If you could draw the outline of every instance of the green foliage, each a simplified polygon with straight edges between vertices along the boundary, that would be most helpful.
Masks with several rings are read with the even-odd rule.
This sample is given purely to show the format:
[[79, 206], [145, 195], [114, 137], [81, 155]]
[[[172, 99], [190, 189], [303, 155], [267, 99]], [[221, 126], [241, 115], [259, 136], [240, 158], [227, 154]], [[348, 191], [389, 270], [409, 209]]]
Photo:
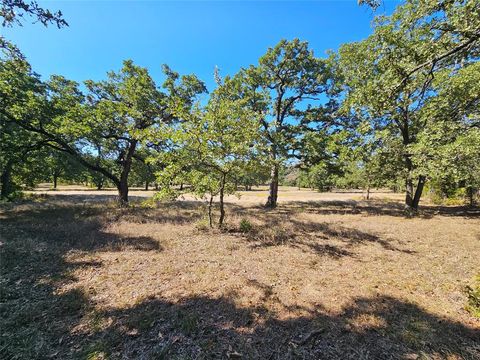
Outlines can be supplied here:
[[39, 21], [45, 26], [53, 23], [59, 27], [68, 26], [67, 22], [63, 18], [61, 11], [53, 12], [47, 9], [40, 7], [36, 1], [12, 0], [1, 0], [0, 7], [0, 17], [3, 18], [2, 26], [12, 26], [13, 24], [20, 25], [25, 16], [29, 16], [34, 18], [34, 21]]
[[[48, 82], [42, 83], [31, 70], [27, 63], [21, 60], [8, 60], [3, 62], [0, 75], [6, 79], [0, 90], [9, 100], [2, 114], [9, 125], [41, 140], [42, 144], [67, 154], [77, 162], [97, 175], [93, 179], [99, 188], [107, 178], [118, 188], [120, 201], [125, 204], [128, 200], [128, 180], [134, 160], [143, 161], [140, 150], [144, 147], [153, 148], [155, 144], [146, 143], [149, 130], [162, 124], [171, 123], [176, 120], [172, 113], [177, 103], [182, 103], [187, 106], [198, 91], [204, 91], [204, 85], [193, 76], [180, 77], [166, 67], [167, 79], [164, 84], [165, 92], [160, 91], [146, 69], [135, 65], [132, 61], [125, 61], [121, 71], [107, 73], [107, 80], [96, 82], [89, 80], [85, 82], [87, 89], [86, 95], [80, 90], [78, 84], [59, 76], [52, 76]], [[147, 176], [145, 171], [138, 165], [136, 174], [143, 172], [142, 180], [152, 180], [152, 170]], [[161, 144], [154, 150], [161, 151]]]
[[314, 188], [320, 191], [325, 191], [330, 189], [333, 185], [333, 180], [331, 175], [329, 172], [325, 163], [319, 163], [309, 168], [308, 172], [306, 172], [305, 177], [300, 177], [301, 181], [299, 186], [304, 187], [309, 187]]
[[152, 159], [153, 163], [158, 162], [164, 165], [164, 169], [157, 173], [157, 179], [161, 187], [161, 196], [175, 197], [182, 191], [174, 189], [174, 185], [182, 183], [190, 185], [188, 191], [201, 198], [209, 201], [209, 217], [212, 224], [211, 214], [213, 198], [218, 195], [220, 204], [220, 212], [219, 225], [222, 225], [224, 218], [224, 208], [223, 204], [224, 196], [236, 192], [237, 175], [245, 172], [259, 164], [258, 156], [261, 146], [259, 134], [259, 122], [255, 115], [245, 104], [245, 100], [236, 98], [237, 81], [227, 78], [212, 94], [208, 103], [204, 108], [197, 103], [190, 111], [186, 111], [182, 103], [178, 104], [176, 115], [183, 120], [177, 127], [164, 127], [154, 134], [155, 138], [161, 137], [170, 143], [170, 151], [161, 154], [157, 157]]
[[[159, 87], [147, 70], [127, 59], [120, 70], [109, 72], [103, 81], [85, 80], [84, 87], [57, 74], [43, 82], [21, 55], [12, 53], [12, 45], [1, 41], [0, 80], [0, 186], [2, 199], [10, 199], [22, 189], [46, 180], [90, 183], [99, 189], [106, 185], [117, 186], [121, 203], [127, 203], [129, 186], [146, 186], [158, 182], [162, 186], [156, 198], [174, 199], [186, 190], [209, 202], [209, 215], [216, 196], [220, 203], [220, 224], [224, 219], [224, 196], [235, 193], [241, 185], [247, 190], [254, 185], [270, 182], [269, 206], [276, 206], [279, 182], [325, 190], [335, 187], [368, 189], [376, 187], [406, 188], [406, 206], [417, 208], [424, 184], [438, 201], [464, 196], [474, 206], [480, 185], [479, 111], [480, 69], [478, 58], [480, 47], [480, 3], [476, 0], [455, 1], [406, 0], [389, 16], [375, 17], [373, 34], [364, 40], [343, 45], [338, 52], [324, 59], [316, 57], [306, 41], [282, 40], [263, 55], [256, 65], [243, 68], [232, 78], [221, 79], [216, 68], [215, 77], [218, 87], [206, 102], [199, 102], [198, 96], [206, 91], [205, 85], [194, 75], [180, 75], [164, 64], [165, 82]], [[0, 9], [4, 27], [20, 23], [26, 15], [45, 24], [67, 25], [61, 14], [48, 11], [31, 2], [3, 0]], [[374, 8], [378, 1], [359, 1]]]
[[239, 224], [239, 226], [240, 232], [245, 233], [246, 233], [250, 232], [253, 228], [253, 226], [249, 220], [245, 218], [242, 218]]
[[[416, 157], [428, 148], [422, 138], [431, 127], [435, 128], [438, 123], [436, 117], [432, 117], [432, 111], [442, 109], [435, 103], [445, 95], [440, 84], [442, 77], [453, 87], [457, 77], [475, 65], [480, 42], [479, 26], [480, 22], [480, 6], [478, 1], [407, 1], [390, 16], [376, 17], [374, 33], [364, 41], [343, 45], [340, 50], [338, 65], [339, 76], [344, 80], [344, 89], [347, 95], [343, 107], [344, 114], [349, 114], [360, 120], [369, 122], [373, 137], [390, 146], [382, 148], [391, 150], [391, 159], [403, 159], [402, 173], [405, 179], [407, 192], [406, 206], [417, 207], [428, 170], [423, 166], [425, 158], [421, 159]], [[454, 106], [443, 114], [451, 114], [451, 110], [463, 113], [472, 107], [468, 102], [468, 97], [464, 92], [456, 102], [460, 103], [458, 108]], [[418, 185], [414, 198], [413, 181], [418, 177]], [[450, 116], [449, 120], [462, 121], [460, 117]], [[454, 98], [462, 88], [458, 87], [457, 93], [451, 91]], [[436, 73], [440, 74], [439, 81], [432, 75]], [[463, 20], [474, 16], [471, 23]]]
[[[38, 5], [37, 1], [13, 0], [0, 0], [0, 16], [2, 24], [0, 25], [3, 27], [10, 27], [14, 25], [22, 25], [23, 20], [27, 17], [33, 18], [33, 22], [39, 22], [46, 26], [50, 24], [54, 24], [59, 28], [63, 27], [68, 25], [61, 12], [62, 11], [53, 12]], [[23, 59], [23, 55], [17, 47], [0, 35], [0, 50], [18, 59]]]
[[314, 53], [309, 48], [307, 43], [294, 38], [292, 41], [282, 40], [274, 47], [267, 50], [266, 54], [261, 57], [257, 66], [252, 66], [242, 69], [235, 77], [240, 83], [240, 94], [252, 111], [257, 114], [261, 129], [262, 137], [267, 145], [265, 154], [271, 167], [271, 192], [266, 206], [272, 207], [276, 206], [279, 169], [286, 159], [290, 158], [299, 147], [302, 136], [312, 124], [318, 125], [328, 122], [330, 110], [329, 106], [321, 106], [325, 103], [321, 95], [333, 93], [331, 83], [332, 75], [329, 64], [326, 60], [315, 57]]
[[480, 99], [477, 95], [480, 91], [480, 63], [473, 63], [453, 73], [447, 72], [441, 73], [436, 80], [438, 95], [430, 100], [424, 110], [424, 115], [427, 120], [425, 130], [419, 135], [417, 145], [412, 148], [416, 165], [429, 175], [436, 198], [440, 201], [446, 198], [458, 197], [457, 190], [463, 187], [463, 192], [471, 204], [475, 201], [474, 195], [480, 187], [480, 132], [479, 113]]
[[475, 317], [480, 318], [480, 275], [477, 275], [474, 280], [474, 284], [471, 286], [467, 286], [465, 290], [467, 297], [467, 302], [466, 309]]

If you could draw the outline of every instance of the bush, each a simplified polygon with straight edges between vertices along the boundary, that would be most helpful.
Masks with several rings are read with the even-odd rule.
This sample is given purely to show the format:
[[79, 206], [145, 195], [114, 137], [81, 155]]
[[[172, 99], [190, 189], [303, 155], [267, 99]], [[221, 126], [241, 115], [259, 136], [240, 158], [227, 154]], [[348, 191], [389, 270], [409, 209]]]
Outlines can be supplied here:
[[240, 232], [245, 233], [246, 233], [251, 231], [253, 227], [249, 220], [244, 218], [242, 218], [239, 225], [240, 231]]
[[156, 208], [158, 204], [158, 200], [154, 197], [150, 197], [152, 198], [148, 198], [140, 202], [139, 206], [142, 208], [148, 209], [152, 209]]
[[205, 231], [210, 229], [210, 226], [208, 218], [203, 218], [199, 220], [198, 220], [195, 225], [195, 228], [200, 231]]
[[474, 317], [480, 318], [480, 274], [475, 278], [473, 286], [466, 286], [467, 301], [466, 310], [470, 312]]

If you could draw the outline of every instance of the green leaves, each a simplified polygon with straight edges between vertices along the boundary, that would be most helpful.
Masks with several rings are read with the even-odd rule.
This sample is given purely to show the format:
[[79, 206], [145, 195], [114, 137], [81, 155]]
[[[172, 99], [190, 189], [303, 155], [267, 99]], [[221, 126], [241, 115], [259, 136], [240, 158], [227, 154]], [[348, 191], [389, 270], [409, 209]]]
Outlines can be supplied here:
[[244, 172], [255, 163], [260, 164], [259, 157], [261, 149], [258, 115], [245, 105], [245, 100], [237, 97], [235, 84], [231, 79], [226, 79], [224, 84], [220, 86], [213, 92], [207, 105], [203, 106], [197, 103], [188, 112], [183, 105], [177, 106], [177, 111], [174, 115], [182, 120], [176, 127], [168, 127], [162, 132], [164, 140], [170, 142], [169, 151], [158, 155], [154, 160], [165, 165], [164, 169], [157, 174], [157, 178], [161, 185], [161, 193], [163, 197], [170, 198], [179, 193], [174, 190], [174, 186], [185, 183], [189, 185], [188, 191], [204, 199], [221, 194], [221, 206], [223, 210], [223, 195], [234, 193], [236, 189], [235, 184], [240, 174]]

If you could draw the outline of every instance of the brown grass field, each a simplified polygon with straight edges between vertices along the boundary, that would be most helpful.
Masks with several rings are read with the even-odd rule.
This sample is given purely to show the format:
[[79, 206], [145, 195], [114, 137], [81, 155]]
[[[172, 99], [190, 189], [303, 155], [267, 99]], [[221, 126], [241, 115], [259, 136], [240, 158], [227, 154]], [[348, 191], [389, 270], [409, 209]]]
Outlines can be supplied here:
[[259, 206], [267, 196], [263, 188], [228, 199], [226, 229], [208, 230], [204, 217], [204, 204], [189, 197], [174, 203], [162, 203], [150, 208], [141, 203], [154, 192], [131, 191], [132, 207], [119, 210], [112, 201], [116, 193], [112, 191], [88, 191], [81, 188], [66, 187], [58, 191], [36, 190], [50, 195], [0, 207], [0, 359], [480, 359], [480, 320], [465, 310], [466, 301], [465, 288], [480, 271], [480, 210], [460, 207], [441, 207], [423, 203], [420, 213], [414, 217], [405, 217], [401, 203], [402, 195], [376, 192], [371, 201], [363, 201], [361, 193], [319, 193], [282, 187], [279, 208], [268, 211]]

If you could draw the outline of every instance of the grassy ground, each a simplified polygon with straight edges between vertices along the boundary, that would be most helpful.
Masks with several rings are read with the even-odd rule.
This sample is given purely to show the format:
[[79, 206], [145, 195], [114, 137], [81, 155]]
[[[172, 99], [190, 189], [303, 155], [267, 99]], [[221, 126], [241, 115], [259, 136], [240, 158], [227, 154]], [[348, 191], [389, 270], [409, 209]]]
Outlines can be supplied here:
[[[399, 203], [379, 195], [370, 202], [360, 201], [360, 194], [316, 194], [308, 191], [296, 196], [284, 189], [283, 203], [275, 211], [266, 211], [251, 201], [232, 199], [228, 207], [228, 227], [223, 231], [205, 229], [201, 203], [188, 201], [160, 205], [153, 209], [136, 206], [129, 209], [117, 209], [111, 202], [95, 201], [95, 194], [48, 197], [45, 201], [5, 206], [0, 210], [1, 287], [0, 292], [0, 359], [225, 359], [480, 359], [480, 321], [465, 310], [467, 298], [464, 289], [480, 270], [480, 211], [426, 206], [418, 217], [406, 218]], [[262, 191], [248, 196], [262, 200]]]

